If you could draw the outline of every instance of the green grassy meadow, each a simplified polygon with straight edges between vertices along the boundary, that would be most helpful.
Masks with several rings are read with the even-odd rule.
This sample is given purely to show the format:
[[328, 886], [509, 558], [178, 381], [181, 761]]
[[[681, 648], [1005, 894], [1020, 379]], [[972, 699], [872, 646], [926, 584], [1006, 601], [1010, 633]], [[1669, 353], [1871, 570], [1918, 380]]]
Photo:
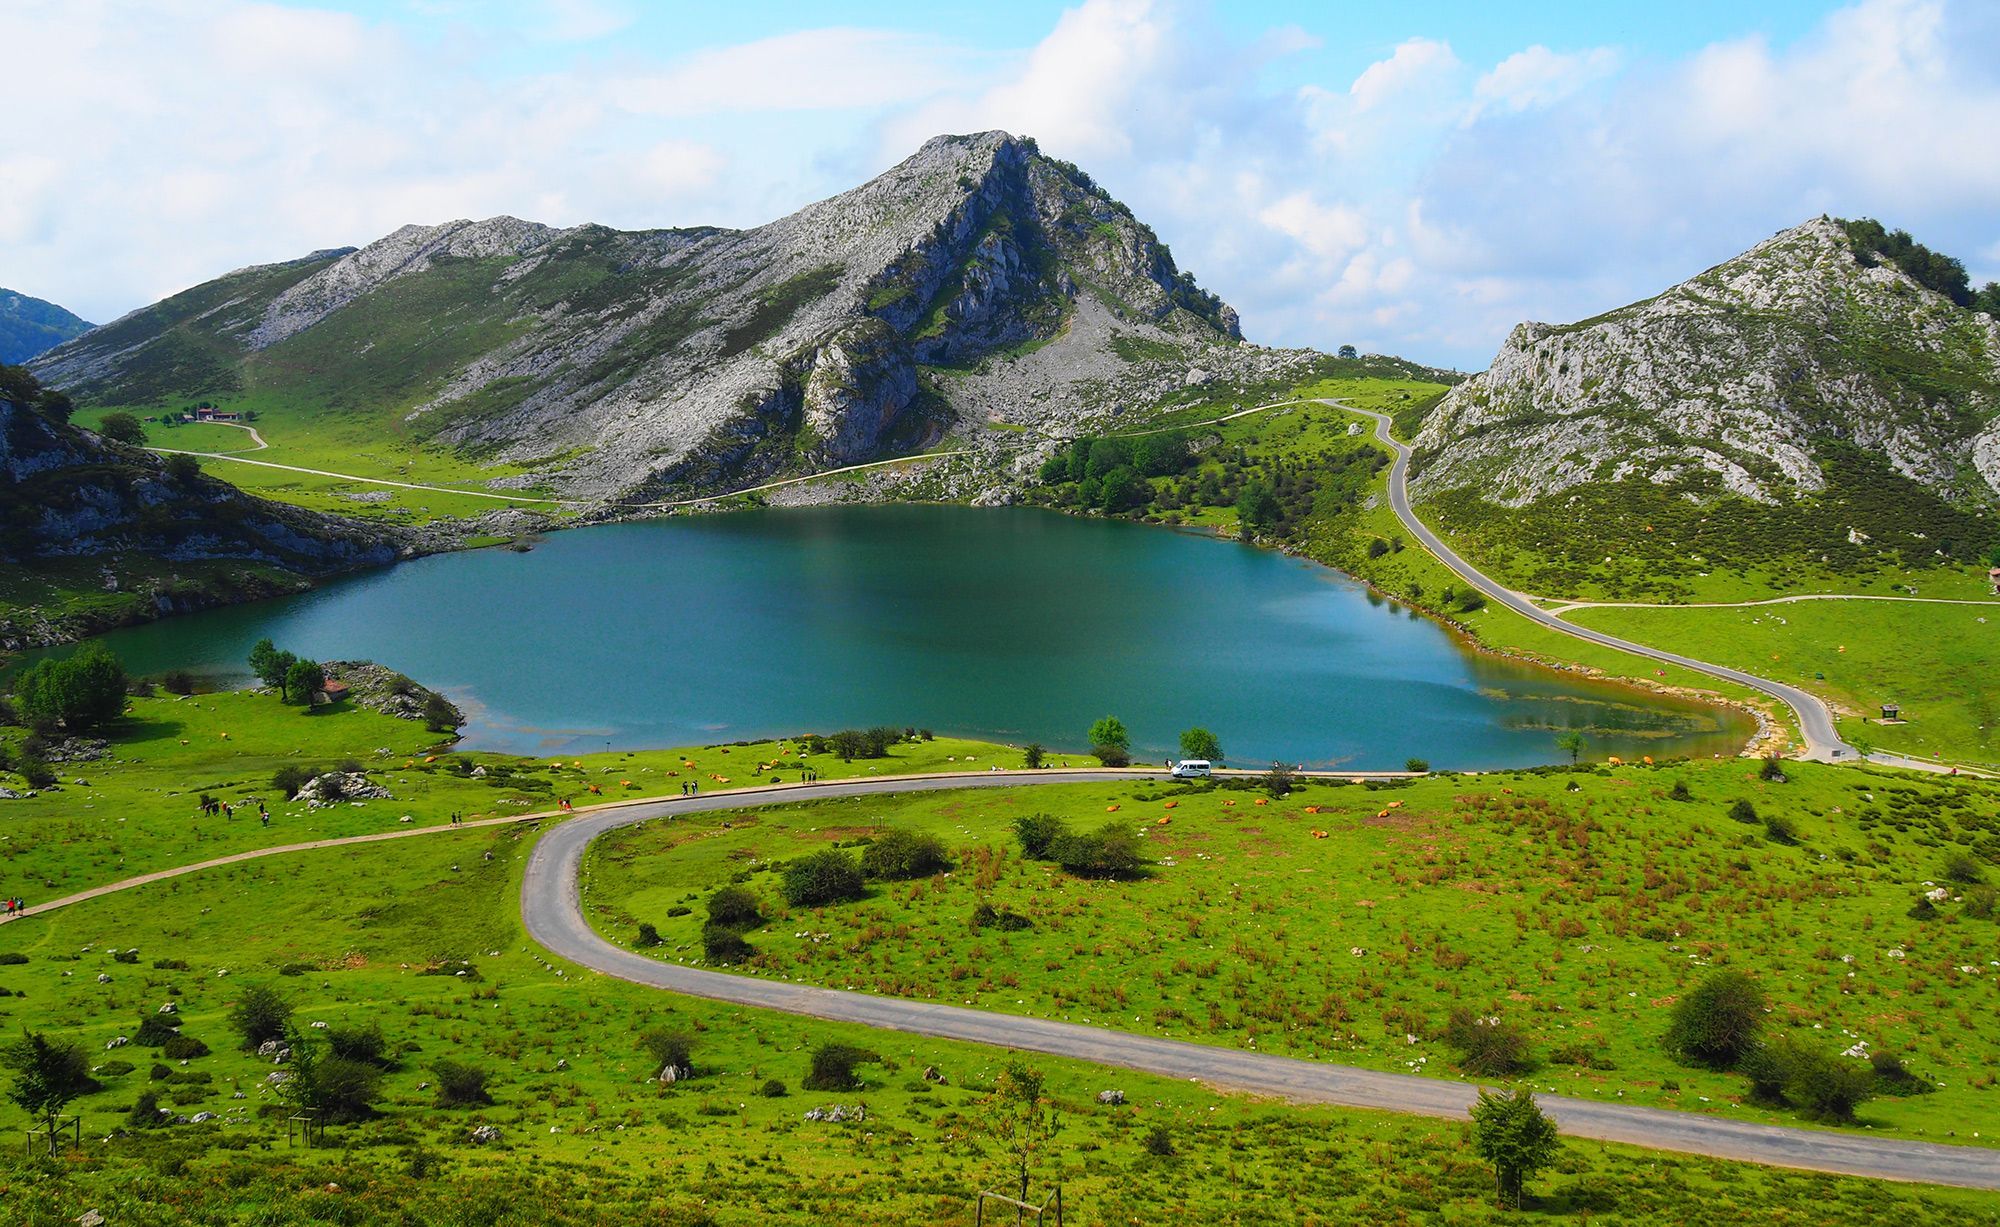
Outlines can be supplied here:
[[[889, 759], [848, 763], [824, 754], [802, 760], [789, 744], [771, 743], [591, 754], [557, 759], [456, 751], [419, 722], [396, 719], [346, 703], [316, 710], [282, 704], [273, 693], [235, 691], [132, 699], [127, 716], [108, 730], [108, 758], [53, 765], [62, 783], [35, 796], [0, 803], [0, 892], [39, 902], [138, 874], [269, 846], [448, 823], [454, 812], [475, 819], [549, 812], [566, 796], [576, 805], [677, 794], [682, 781], [697, 780], [705, 791], [797, 778], [803, 761], [827, 778], [1019, 763], [1019, 753], [1002, 746], [946, 738], [893, 746]], [[319, 809], [283, 801], [270, 784], [277, 769], [290, 763], [323, 770], [351, 761], [392, 792], [393, 799], [341, 803]], [[202, 816], [196, 805], [204, 793], [237, 807], [233, 818]], [[19, 747], [27, 730], [0, 728], [0, 745]], [[25, 791], [24, 778], [0, 771], [0, 783]], [[267, 828], [256, 817], [260, 798], [273, 816]]]
[[[1843, 738], [1880, 750], [1974, 764], [2000, 764], [2000, 715], [1991, 681], [2000, 671], [2000, 603], [1964, 604], [1829, 600], [1734, 608], [1584, 608], [1565, 614], [1568, 620], [1625, 637], [1728, 664], [1810, 689], [1835, 705]], [[1901, 705], [1905, 724], [1880, 724], [1880, 706], [1887, 701]]]
[[[657, 820], [610, 834], [594, 846], [585, 882], [586, 911], [606, 936], [631, 946], [639, 920], [657, 924], [668, 960], [699, 961], [705, 896], [722, 882], [748, 883], [774, 919], [747, 936], [757, 951], [746, 971], [1403, 1072], [1455, 1076], [1453, 1051], [1437, 1038], [1452, 1007], [1499, 1015], [1526, 1029], [1540, 1061], [1529, 1082], [1567, 1094], [1791, 1124], [1797, 1114], [1748, 1102], [1740, 1077], [1679, 1066], [1661, 1050], [1668, 1005], [1714, 967], [1749, 972], [1771, 996], [1771, 1027], [1840, 1050], [1858, 1041], [1898, 1054], [1936, 1086], [1935, 1093], [1873, 1099], [1860, 1113], [1866, 1129], [1886, 1135], [2000, 1144], [2000, 922], [1961, 901], [1942, 903], [1931, 920], [1907, 914], [1959, 849], [1977, 858], [1991, 879], [2000, 860], [2000, 786], [1802, 764], [1787, 783], [1765, 782], [1742, 760], [1609, 769], [1430, 778], [1395, 788], [1313, 785], [1279, 800], [1251, 790], [1143, 783], [831, 801], [730, 815]], [[953, 872], [914, 882], [876, 884], [864, 902], [814, 909], [786, 908], [773, 869], [833, 840], [850, 845], [892, 826], [937, 833], [957, 856]], [[1012, 821], [1044, 810], [1083, 830], [1114, 821], [1137, 829], [1152, 867], [1139, 881], [1084, 880], [1020, 855]], [[1728, 816], [1738, 799], [1796, 826], [1795, 845]], [[1015, 933], [971, 922], [980, 902], [1027, 917], [1033, 927]]]
[[[519, 874], [536, 829], [526, 826], [449, 831], [397, 843], [298, 854], [203, 872], [0, 926], [0, 949], [27, 961], [0, 965], [0, 1027], [53, 1030], [86, 1043], [103, 1089], [77, 1102], [85, 1143], [55, 1163], [0, 1149], [0, 1176], [13, 1222], [56, 1225], [96, 1209], [108, 1222], [576, 1224], [616, 1220], [664, 1224], [971, 1223], [974, 1190], [1005, 1186], [1011, 1161], [994, 1128], [993, 1083], [1009, 1059], [1004, 1052], [747, 1010], [654, 992], [546, 959], [518, 927]], [[1469, 1150], [1464, 1125], [1374, 1112], [1296, 1107], [1078, 1063], [1036, 1058], [1061, 1126], [1035, 1166], [1038, 1192], [1058, 1178], [1077, 1223], [1371, 1223], [1508, 1221], [1518, 1216], [1492, 1207], [1490, 1174]], [[1698, 1215], [1762, 1222], [2000, 1221], [1996, 1195], [1806, 1174], [1570, 1141], [1556, 1170], [1535, 1183], [1536, 1212], [1589, 1221], [1684, 1222]], [[330, 1127], [326, 1148], [288, 1147], [285, 1116], [266, 1080], [276, 1067], [235, 1047], [227, 1012], [249, 984], [274, 985], [305, 1021], [380, 1025], [393, 1055], [373, 1119]], [[800, 1086], [810, 1048], [830, 1040], [861, 1044], [882, 1056], [856, 1092], [808, 1092]], [[167, 1000], [211, 1054], [171, 1064], [141, 1045], [104, 1048]], [[661, 1088], [633, 1038], [654, 1025], [691, 1032], [695, 1078]], [[440, 1058], [486, 1069], [492, 1106], [439, 1108], [428, 1084]], [[176, 1114], [217, 1113], [211, 1122], [126, 1130], [131, 1105], [148, 1090]], [[865, 1123], [809, 1123], [805, 1110], [836, 1104], [864, 1106]], [[470, 1142], [476, 1125], [497, 1126], [498, 1142]], [[1094, 1102], [1106, 1087], [1126, 1093], [1122, 1107]], [[6, 1105], [0, 1123], [17, 1130], [27, 1122]]]

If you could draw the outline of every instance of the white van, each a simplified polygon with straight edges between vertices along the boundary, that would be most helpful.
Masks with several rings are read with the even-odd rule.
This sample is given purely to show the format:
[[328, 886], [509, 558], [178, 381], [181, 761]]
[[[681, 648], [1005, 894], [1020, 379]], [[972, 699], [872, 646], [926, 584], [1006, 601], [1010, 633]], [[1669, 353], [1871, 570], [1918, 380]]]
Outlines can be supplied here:
[[1206, 778], [1212, 775], [1212, 763], [1208, 760], [1194, 759], [1176, 761], [1170, 772], [1172, 778], [1181, 779]]

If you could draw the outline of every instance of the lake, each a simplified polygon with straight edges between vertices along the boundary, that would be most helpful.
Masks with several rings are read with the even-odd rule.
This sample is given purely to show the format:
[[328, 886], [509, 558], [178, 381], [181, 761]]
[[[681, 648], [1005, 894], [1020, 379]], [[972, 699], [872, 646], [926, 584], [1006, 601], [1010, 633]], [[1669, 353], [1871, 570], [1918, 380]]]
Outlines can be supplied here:
[[1556, 733], [1583, 730], [1592, 757], [1734, 754], [1752, 730], [1742, 714], [1471, 653], [1439, 626], [1318, 565], [1211, 537], [1022, 508], [868, 506], [752, 511], [593, 527], [554, 534], [526, 553], [492, 549], [426, 557], [291, 597], [182, 616], [103, 637], [135, 673], [175, 669], [243, 678], [246, 651], [261, 636], [313, 659], [374, 659], [448, 693], [471, 715], [463, 746], [531, 754], [705, 743], [882, 724], [1079, 751], [1094, 718], [1116, 713], [1132, 731], [1136, 760], [1165, 760], [1190, 724], [1216, 731], [1232, 764], [1262, 766], [1276, 759], [1315, 767], [1396, 768], [1418, 756], [1441, 768], [1489, 768], [1557, 761]]

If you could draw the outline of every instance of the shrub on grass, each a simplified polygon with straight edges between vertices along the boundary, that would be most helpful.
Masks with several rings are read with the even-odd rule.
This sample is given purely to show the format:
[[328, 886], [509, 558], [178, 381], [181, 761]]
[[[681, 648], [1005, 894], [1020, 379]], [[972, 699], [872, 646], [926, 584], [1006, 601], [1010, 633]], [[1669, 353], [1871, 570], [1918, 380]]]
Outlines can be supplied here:
[[1996, 893], [1994, 886], [1981, 885], [1972, 887], [1965, 892], [1965, 900], [1964, 911], [1967, 916], [1978, 919], [1987, 919], [1992, 917], [1995, 911]]
[[996, 927], [1004, 931], [1017, 931], [1031, 929], [1034, 923], [1026, 917], [1007, 909], [996, 909], [988, 902], [982, 901], [975, 907], [972, 919], [972, 926], [975, 931], [988, 927]]
[[195, 688], [195, 680], [192, 674], [184, 670], [173, 670], [166, 673], [161, 680], [161, 686], [169, 693], [180, 696], [193, 695]]
[[865, 893], [865, 883], [859, 866], [852, 857], [832, 849], [823, 849], [791, 862], [784, 868], [781, 888], [786, 901], [793, 906], [819, 906], [862, 898]]
[[185, 1060], [196, 1059], [208, 1055], [211, 1049], [201, 1040], [192, 1036], [177, 1034], [168, 1038], [161, 1046], [162, 1056], [170, 1060]]
[[1787, 782], [1787, 777], [1783, 768], [1783, 761], [1777, 753], [1771, 753], [1764, 756], [1760, 770], [1760, 779], [1769, 782]]
[[1898, 1055], [1883, 1050], [1870, 1055], [1869, 1061], [1876, 1088], [1880, 1093], [1899, 1097], [1932, 1093], [1937, 1089], [1933, 1083], [1912, 1073]]
[[291, 1017], [291, 1007], [280, 995], [268, 986], [252, 984], [245, 987], [230, 1013], [231, 1024], [239, 1035], [245, 1048], [253, 1049], [267, 1040], [282, 1039]]
[[788, 1093], [785, 1085], [780, 1079], [768, 1079], [762, 1085], [759, 1092], [765, 1098], [778, 1098], [785, 1097]]
[[1274, 761], [1261, 786], [1273, 797], [1282, 797], [1288, 795], [1294, 788], [1294, 776], [1289, 766], [1281, 762]]
[[661, 945], [663, 940], [654, 924], [643, 921], [638, 923], [637, 930], [637, 944], [642, 947], [651, 947]]
[[729, 925], [735, 929], [753, 929], [764, 922], [764, 906], [756, 898], [756, 893], [738, 885], [727, 885], [708, 898], [708, 919], [719, 925]]
[[1983, 868], [1977, 858], [1968, 852], [1956, 851], [1946, 857], [1941, 870], [1941, 875], [1945, 880], [1966, 885], [1977, 885], [1983, 882], [1984, 876]]
[[290, 800], [296, 797], [300, 789], [316, 775], [315, 771], [301, 764], [286, 764], [279, 767], [274, 773], [271, 780], [272, 787], [280, 793], [284, 799]]
[[380, 1092], [381, 1070], [367, 1063], [329, 1055], [322, 1059], [317, 1072], [319, 1107], [327, 1120], [337, 1123], [365, 1119], [374, 1114], [374, 1102]]
[[1170, 1132], [1167, 1128], [1156, 1126], [1148, 1132], [1142, 1144], [1148, 1154], [1158, 1157], [1171, 1157], [1177, 1153]]
[[1786, 1037], [1775, 1044], [1767, 1045], [1782, 1076], [1782, 1098], [1813, 1119], [1845, 1123], [1853, 1121], [1855, 1107], [1873, 1096], [1875, 1075], [1870, 1067], [1818, 1047]]
[[433, 1067], [437, 1091], [437, 1104], [441, 1107], [461, 1107], [491, 1105], [494, 1101], [486, 1086], [490, 1076], [487, 1071], [471, 1064], [447, 1059], [436, 1062]]
[[1016, 818], [1014, 826], [1024, 856], [1033, 859], [1045, 859], [1053, 843], [1068, 833], [1067, 824], [1061, 818], [1045, 813], [1037, 813]]
[[1429, 773], [1430, 767], [1428, 760], [1416, 757], [1406, 759], [1405, 770], [1412, 773]]
[[1676, 781], [1669, 795], [1672, 800], [1684, 802], [1692, 800], [1692, 794], [1685, 781]]
[[169, 1017], [153, 1013], [141, 1014], [141, 1020], [131, 1039], [133, 1043], [146, 1047], [160, 1047], [176, 1036], [178, 1029]]
[[1030, 743], [1022, 750], [1024, 766], [1029, 769], [1040, 769], [1043, 765], [1045, 754], [1045, 748], [1040, 743]]
[[1683, 1062], [1718, 1069], [1732, 1068], [1757, 1047], [1766, 1001], [1765, 995], [1750, 977], [1737, 971], [1716, 971], [1673, 1006], [1666, 1038], [1667, 1049]]
[[371, 1022], [367, 1024], [335, 1024], [326, 1030], [327, 1045], [334, 1056], [386, 1069], [396, 1064], [379, 1023]]
[[1457, 1007], [1451, 1013], [1443, 1033], [1445, 1042], [1460, 1052], [1459, 1064], [1467, 1072], [1482, 1076], [1508, 1076], [1524, 1072], [1534, 1067], [1526, 1035], [1517, 1025], [1497, 1016], [1480, 1016], [1467, 1007]]
[[944, 842], [934, 835], [903, 829], [886, 830], [862, 851], [860, 869], [866, 878], [878, 880], [903, 880], [933, 876], [948, 869], [951, 863]]
[[858, 1067], [865, 1064], [879, 1064], [881, 1058], [872, 1051], [843, 1043], [832, 1042], [822, 1044], [811, 1053], [809, 1072], [802, 1084], [807, 1090], [824, 1091], [848, 1091], [860, 1088], [861, 1082], [856, 1072]]
[[1073, 833], [1062, 836], [1050, 845], [1048, 855], [1067, 871], [1078, 876], [1114, 878], [1123, 878], [1135, 875], [1142, 865], [1137, 838], [1130, 829], [1116, 822], [1111, 822], [1088, 834]]
[[691, 1058], [693, 1039], [689, 1033], [677, 1028], [657, 1027], [641, 1032], [637, 1039], [638, 1047], [652, 1063], [656, 1076], [671, 1066], [676, 1071], [677, 1078], [684, 1078], [692, 1074]]
[[1748, 799], [1740, 799], [1733, 803], [1728, 813], [1729, 818], [1741, 823], [1753, 825], [1759, 822], [1759, 817], [1754, 805]]
[[20, 965], [28, 963], [31, 959], [24, 953], [13, 951], [6, 952], [0, 952], [0, 965]]
[[1796, 825], [1789, 816], [1781, 813], [1769, 813], [1763, 816], [1763, 822], [1768, 838], [1773, 842], [1789, 846], [1796, 845], [1798, 841]]
[[756, 954], [755, 947], [745, 939], [741, 931], [732, 926], [724, 925], [711, 920], [705, 923], [702, 930], [703, 955], [710, 963], [733, 964], [747, 960]]
[[171, 1117], [160, 1108], [158, 1093], [147, 1091], [140, 1094], [127, 1114], [125, 1124], [128, 1129], [150, 1129], [160, 1127]]

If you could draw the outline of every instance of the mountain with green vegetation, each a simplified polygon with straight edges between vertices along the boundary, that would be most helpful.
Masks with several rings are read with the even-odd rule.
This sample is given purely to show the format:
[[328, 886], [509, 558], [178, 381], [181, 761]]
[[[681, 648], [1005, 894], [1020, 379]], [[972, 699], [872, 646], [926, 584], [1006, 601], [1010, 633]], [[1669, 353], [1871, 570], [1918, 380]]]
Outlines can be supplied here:
[[0, 287], [0, 364], [20, 364], [89, 330], [91, 324], [58, 305]]
[[260, 499], [202, 473], [198, 462], [184, 454], [162, 458], [133, 445], [67, 424], [68, 398], [42, 387], [21, 367], [0, 366], [0, 649], [17, 650], [171, 612], [296, 589], [318, 576], [392, 561], [417, 542], [396, 530], [363, 525]]
[[1684, 597], [1724, 572], [1774, 588], [1846, 584], [1921, 567], [1984, 560], [2000, 529], [2000, 287], [1971, 290], [1962, 265], [1872, 221], [1844, 222], [1820, 217], [1653, 298], [1572, 325], [1521, 324], [1487, 371], [1451, 391], [1418, 433], [1413, 491], [1438, 523], [1516, 587], [1550, 595]]
[[1033, 140], [993, 132], [937, 138], [872, 182], [755, 229], [696, 228], [627, 232], [589, 224], [561, 230], [508, 217], [404, 228], [366, 247], [237, 271], [122, 318], [37, 360], [36, 370], [89, 405], [155, 409], [202, 401], [259, 412], [261, 423], [338, 418], [374, 436], [528, 469], [564, 497], [622, 499], [704, 493], [921, 450], [947, 437], [969, 447], [1029, 428], [1062, 432], [1195, 384], [1263, 378], [1305, 357], [1242, 344], [1235, 312], [1180, 269], [1156, 234], [1076, 167], [1042, 154]]

